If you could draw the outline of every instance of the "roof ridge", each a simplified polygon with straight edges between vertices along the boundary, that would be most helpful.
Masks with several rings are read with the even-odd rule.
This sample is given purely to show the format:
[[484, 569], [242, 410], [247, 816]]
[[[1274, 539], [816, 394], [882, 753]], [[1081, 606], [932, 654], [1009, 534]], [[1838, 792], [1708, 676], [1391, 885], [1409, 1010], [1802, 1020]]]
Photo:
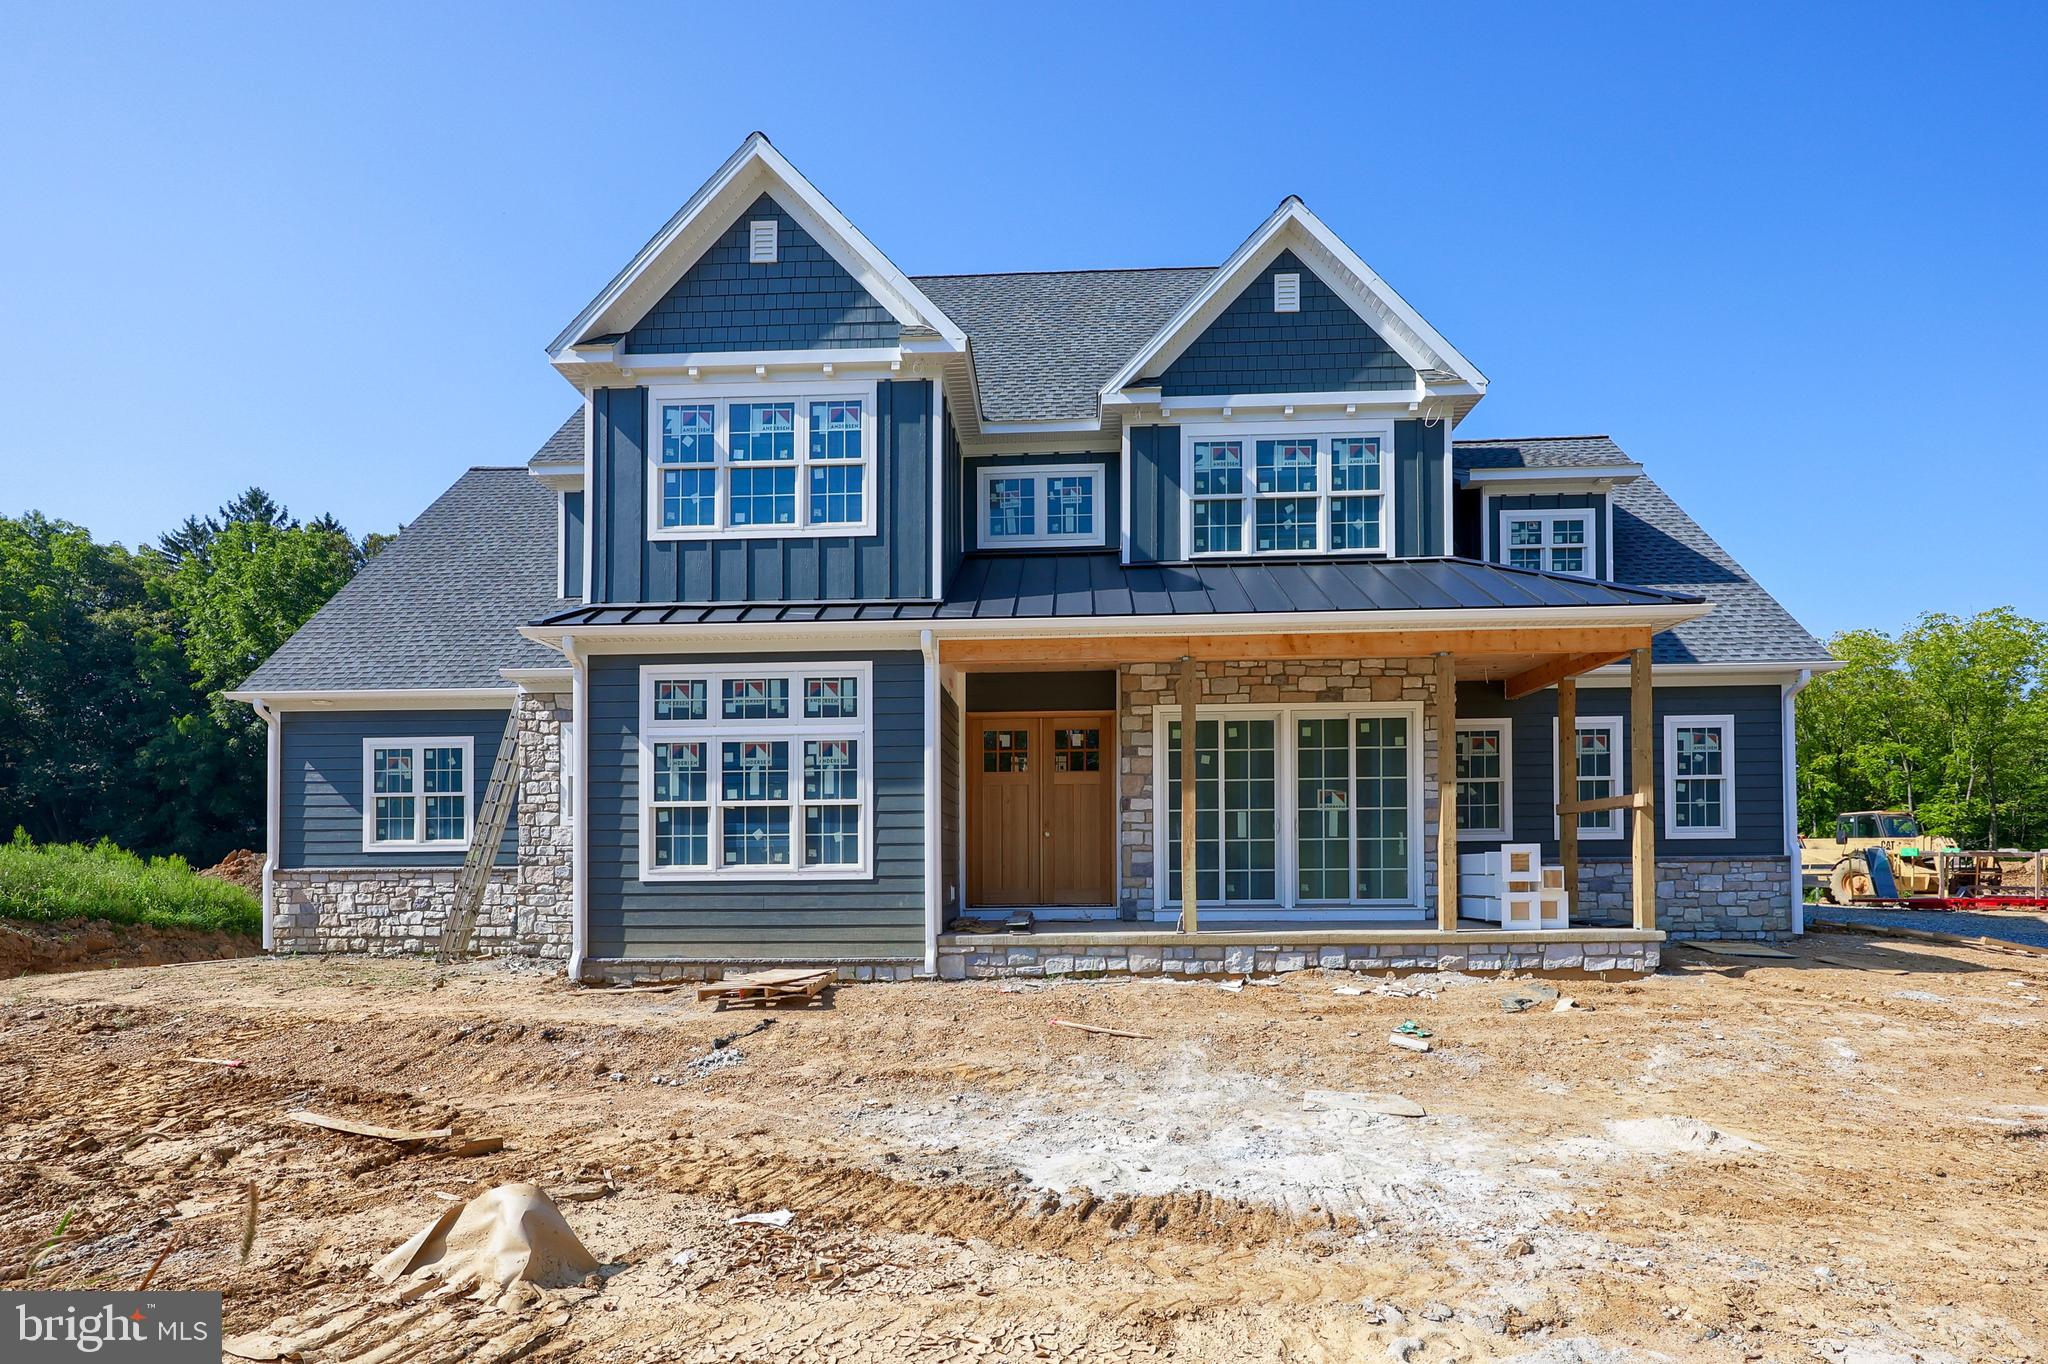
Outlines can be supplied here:
[[937, 273], [909, 276], [912, 280], [929, 279], [977, 279], [1103, 273], [1156, 273], [1201, 271], [1212, 272], [1219, 267], [1212, 265], [1185, 265], [1175, 266], [1081, 267], [1056, 269]]

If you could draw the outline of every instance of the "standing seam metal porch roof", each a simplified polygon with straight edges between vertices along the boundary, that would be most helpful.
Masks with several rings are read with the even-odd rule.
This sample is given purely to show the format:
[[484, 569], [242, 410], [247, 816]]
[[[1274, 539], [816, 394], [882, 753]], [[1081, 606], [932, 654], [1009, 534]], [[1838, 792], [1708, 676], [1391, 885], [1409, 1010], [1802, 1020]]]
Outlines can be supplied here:
[[1703, 602], [1698, 596], [1518, 569], [1461, 558], [1395, 560], [1309, 560], [1123, 565], [1113, 552], [979, 555], [964, 560], [941, 602], [802, 603], [748, 606], [696, 603], [585, 606], [556, 612], [533, 623], [546, 626], [681, 625], [784, 622], [1063, 619], [1394, 611], [1439, 611], [1682, 605]]

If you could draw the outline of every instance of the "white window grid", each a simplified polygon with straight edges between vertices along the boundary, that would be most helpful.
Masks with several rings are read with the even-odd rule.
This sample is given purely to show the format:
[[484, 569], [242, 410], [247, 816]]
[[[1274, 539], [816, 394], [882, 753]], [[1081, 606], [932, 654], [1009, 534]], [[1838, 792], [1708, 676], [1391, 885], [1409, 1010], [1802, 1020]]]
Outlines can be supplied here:
[[[1105, 503], [1106, 469], [1101, 464], [1076, 464], [1027, 467], [999, 464], [981, 468], [977, 474], [977, 543], [984, 549], [1003, 547], [1101, 546], [1108, 542]], [[1054, 484], [1074, 479], [1085, 480], [1090, 514], [1089, 529], [1077, 532], [1050, 530]], [[997, 534], [991, 498], [998, 485], [1011, 480], [1022, 482], [1032, 511], [1031, 530], [1018, 534]]]
[[1511, 719], [1476, 719], [1458, 721], [1455, 726], [1455, 737], [1491, 735], [1497, 744], [1497, 775], [1464, 779], [1457, 776], [1455, 748], [1465, 746], [1454, 743], [1454, 753], [1446, 768], [1453, 783], [1453, 801], [1458, 803], [1458, 788], [1468, 785], [1497, 785], [1500, 817], [1497, 824], [1485, 826], [1467, 826], [1461, 814], [1457, 833], [1460, 841], [1507, 840], [1513, 838], [1513, 744]]
[[[1518, 568], [1588, 577], [1598, 577], [1594, 538], [1597, 513], [1591, 509], [1503, 510], [1499, 512], [1497, 562]], [[1527, 538], [1532, 527], [1535, 538]]]
[[[1736, 836], [1735, 788], [1734, 784], [1736, 737], [1732, 715], [1668, 715], [1664, 723], [1664, 771], [1660, 790], [1667, 839], [1722, 839]], [[1682, 787], [1695, 782], [1716, 783], [1720, 820], [1711, 824], [1680, 824], [1679, 794]], [[1718, 735], [1718, 754], [1710, 761], [1703, 760], [1704, 755], [1696, 755], [1691, 764], [1693, 771], [1680, 773], [1680, 734], [1708, 730]]]
[[[876, 385], [799, 386], [763, 384], [740, 391], [706, 391], [684, 387], [666, 387], [649, 391], [647, 451], [647, 535], [650, 540], [789, 538], [873, 534], [877, 521], [878, 486]], [[735, 475], [751, 476], [763, 471], [791, 471], [793, 483], [791, 521], [735, 523]], [[792, 405], [791, 459], [750, 458], [763, 433], [752, 433], [734, 457], [733, 409], [765, 405]], [[666, 449], [667, 409], [709, 409], [709, 458], [671, 459]], [[665, 474], [676, 473], [685, 490], [698, 481], [708, 488], [709, 518], [668, 525]], [[848, 470], [858, 470], [860, 516], [813, 521], [814, 493], [821, 511], [838, 503], [843, 514]], [[833, 406], [858, 404], [858, 428], [830, 424]], [[848, 436], [858, 435], [858, 457], [844, 456]], [[826, 485], [814, 490], [814, 473]]]
[[[1391, 556], [1394, 437], [1392, 423], [1304, 422], [1281, 430], [1207, 426], [1182, 427], [1182, 542], [1185, 558], [1234, 557], [1318, 557], [1336, 555]], [[1291, 500], [1313, 501], [1313, 523], [1297, 522], [1292, 543], [1259, 549], [1259, 507], [1275, 508]], [[1238, 470], [1230, 491], [1215, 491], [1218, 481], [1210, 479], [1207, 492], [1197, 493], [1197, 455], [1215, 447], [1235, 447]], [[1334, 544], [1341, 505], [1375, 501], [1377, 516], [1355, 523], [1367, 530], [1366, 545]], [[1361, 459], [1343, 461], [1349, 483], [1369, 481], [1369, 486], [1337, 487], [1339, 442], [1366, 442]], [[1313, 465], [1283, 465], [1281, 446], [1313, 444]], [[1289, 487], [1281, 472], [1296, 469], [1311, 473], [1313, 486], [1308, 492]], [[1261, 445], [1267, 446], [1274, 472], [1269, 488], [1260, 487]], [[1216, 533], [1207, 547], [1197, 548], [1196, 527], [1205, 516]], [[1312, 546], [1300, 545], [1302, 529], [1312, 538]], [[1278, 510], [1269, 512], [1278, 536]], [[1235, 504], [1235, 516], [1225, 510]]]
[[[1572, 789], [1578, 799], [1593, 799], [1625, 794], [1633, 788], [1627, 784], [1626, 761], [1626, 721], [1623, 717], [1579, 715], [1575, 721], [1579, 737], [1603, 733], [1607, 739], [1610, 771], [1606, 778], [1589, 778], [1579, 774], [1576, 751], [1573, 756], [1574, 782]], [[1623, 810], [1606, 810], [1579, 815], [1579, 841], [1617, 840], [1627, 836]], [[1552, 717], [1553, 761], [1561, 761], [1557, 744], [1558, 721]], [[1606, 790], [1596, 789], [1599, 780], [1606, 781]], [[1553, 837], [1559, 830], [1558, 821], [1553, 819]]]
[[[649, 665], [640, 669], [639, 810], [640, 879], [644, 882], [830, 880], [869, 879], [874, 863], [873, 707], [872, 664], [858, 660], [833, 660], [790, 666], [737, 664], [698, 668]], [[722, 787], [724, 745], [787, 743], [787, 798], [726, 797]], [[736, 807], [787, 811], [790, 853], [787, 863], [727, 861], [724, 854], [724, 811]], [[704, 864], [656, 866], [655, 811], [660, 806], [704, 809], [707, 846]], [[806, 865], [806, 811], [812, 809], [854, 810], [858, 857], [854, 862]], [[855, 795], [805, 794], [806, 742], [854, 741]], [[666, 743], [697, 744], [704, 786], [701, 798], [655, 801], [655, 745]], [[725, 719], [723, 698], [727, 682], [739, 684], [746, 718]], [[845, 717], [842, 679], [853, 679], [855, 717]], [[774, 706], [772, 685], [782, 683], [784, 704]], [[700, 708], [693, 703], [699, 683], [703, 700]], [[834, 684], [813, 689], [812, 681]]]
[[[1273, 707], [1220, 705], [1197, 706], [1197, 721], [1272, 720], [1275, 725], [1275, 785], [1276, 899], [1270, 902], [1233, 902], [1223, 907], [1234, 910], [1246, 907], [1334, 911], [1354, 907], [1422, 909], [1425, 872], [1423, 770], [1426, 738], [1422, 707], [1404, 702], [1373, 705], [1340, 704]], [[1351, 880], [1356, 887], [1358, 826], [1362, 784], [1356, 764], [1356, 725], [1365, 719], [1401, 719], [1407, 722], [1405, 786], [1407, 794], [1405, 836], [1408, 853], [1406, 894], [1392, 898], [1314, 899], [1299, 895], [1299, 782], [1295, 722], [1302, 718], [1343, 719], [1354, 740], [1350, 804]], [[1179, 903], [1169, 896], [1174, 840], [1179, 826], [1169, 818], [1169, 781], [1179, 750], [1168, 741], [1172, 725], [1181, 717], [1178, 706], [1155, 707], [1153, 735], [1157, 781], [1153, 828], [1154, 875], [1153, 904], [1162, 913]]]
[[[365, 852], [465, 850], [473, 837], [477, 793], [475, 789], [474, 740], [471, 736], [365, 738], [362, 747], [362, 846]], [[412, 799], [410, 838], [380, 839], [378, 833], [377, 755], [381, 752], [406, 752], [409, 756], [410, 776], [407, 790], [381, 793], [385, 798]], [[427, 837], [430, 797], [458, 796], [461, 800], [462, 830], [459, 837], [432, 839]], [[460, 791], [427, 791], [427, 750], [459, 750]]]

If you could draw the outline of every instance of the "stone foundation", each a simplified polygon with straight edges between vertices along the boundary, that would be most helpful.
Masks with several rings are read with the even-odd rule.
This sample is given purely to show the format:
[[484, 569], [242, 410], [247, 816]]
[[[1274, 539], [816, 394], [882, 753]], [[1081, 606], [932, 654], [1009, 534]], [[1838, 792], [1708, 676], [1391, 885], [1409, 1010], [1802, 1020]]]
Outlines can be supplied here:
[[[1791, 937], [1791, 899], [1795, 870], [1787, 857], [1732, 858], [1663, 856], [1657, 861], [1657, 926], [1673, 939], [1742, 939], [1774, 941]], [[1628, 916], [1632, 901], [1632, 876], [1630, 860], [1598, 858], [1581, 860], [1581, 903], [1611, 914]]]
[[[485, 956], [510, 955], [553, 960], [567, 959], [572, 935], [571, 833], [561, 807], [561, 725], [569, 718], [571, 699], [567, 694], [521, 692], [514, 703], [512, 741], [520, 746], [522, 762], [517, 820], [519, 852], [516, 866], [494, 868], [478, 916], [474, 950]], [[279, 952], [412, 953], [434, 951], [451, 916], [458, 871], [457, 867], [281, 868], [272, 874], [274, 949]]]
[[[1422, 789], [1413, 796], [1424, 801], [1424, 827], [1420, 850], [1424, 874], [1423, 904], [1434, 903], [1436, 871], [1436, 791], [1438, 763], [1433, 723], [1435, 662], [1430, 657], [1203, 663], [1199, 703], [1271, 706], [1405, 702], [1423, 707], [1411, 739], [1422, 747]], [[1167, 869], [1155, 867], [1155, 813], [1166, 801], [1166, 771], [1153, 751], [1156, 743], [1155, 710], [1177, 705], [1178, 663], [1123, 664], [1119, 678], [1119, 899], [1126, 916], [1153, 910], [1155, 872], [1163, 878]], [[1291, 736], [1281, 731], [1275, 742], [1289, 744]], [[1155, 805], [1154, 778], [1159, 782]]]
[[1008, 977], [1112, 976], [1214, 977], [1281, 974], [1310, 969], [1357, 971], [1528, 971], [1645, 974], [1657, 969], [1660, 945], [1653, 941], [1571, 942], [1489, 941], [1476, 933], [1471, 940], [1448, 943], [1385, 943], [1334, 945], [1271, 943], [1184, 946], [982, 942], [940, 943], [939, 976], [948, 980]]

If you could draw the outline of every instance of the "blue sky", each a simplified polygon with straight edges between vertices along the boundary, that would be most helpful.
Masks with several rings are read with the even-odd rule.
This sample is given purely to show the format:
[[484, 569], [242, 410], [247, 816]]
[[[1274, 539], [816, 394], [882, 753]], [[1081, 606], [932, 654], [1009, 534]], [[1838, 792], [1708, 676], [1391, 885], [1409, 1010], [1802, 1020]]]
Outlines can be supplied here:
[[258, 482], [305, 516], [330, 509], [359, 532], [408, 520], [468, 465], [519, 463], [575, 403], [541, 348], [750, 130], [759, 127], [907, 272], [1216, 263], [1293, 191], [1298, 193], [1493, 380], [1463, 435], [1611, 433], [1802, 619], [1820, 633], [2006, 603], [2048, 617], [2045, 444], [2032, 408], [2045, 356], [2043, 10], [2019, 6], [1330, 6], [1130, 9], [1098, 5], [752, 7], [208, 6], [13, 6], [0, 21], [0, 316], [0, 512], [36, 508], [133, 544]]

